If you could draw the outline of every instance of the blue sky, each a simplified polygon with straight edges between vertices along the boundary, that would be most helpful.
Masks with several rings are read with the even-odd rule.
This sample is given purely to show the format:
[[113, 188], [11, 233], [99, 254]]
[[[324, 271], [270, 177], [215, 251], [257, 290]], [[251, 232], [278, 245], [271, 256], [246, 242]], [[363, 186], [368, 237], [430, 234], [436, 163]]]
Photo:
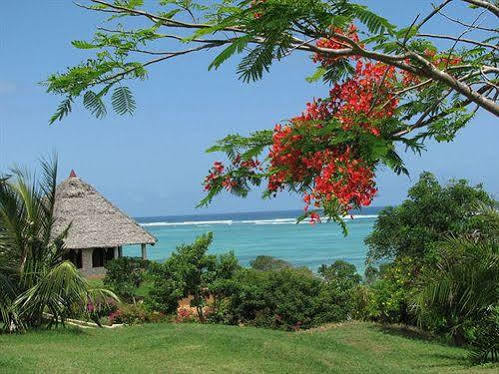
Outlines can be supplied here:
[[[263, 81], [246, 85], [236, 79], [233, 62], [216, 71], [208, 72], [207, 67], [214, 54], [190, 55], [149, 69], [149, 80], [132, 85], [138, 106], [135, 115], [122, 117], [110, 113], [104, 120], [97, 120], [79, 106], [61, 123], [49, 126], [47, 121], [61, 99], [45, 93], [44, 88], [37, 84], [53, 72], [62, 70], [88, 56], [70, 45], [72, 39], [90, 39], [96, 26], [102, 24], [102, 16], [82, 10], [66, 0], [26, 1], [2, 1], [2, 20], [0, 27], [0, 169], [4, 170], [15, 163], [35, 168], [39, 158], [56, 150], [59, 155], [61, 180], [65, 178], [73, 167], [78, 175], [93, 185], [112, 201], [134, 216], [290, 209], [303, 207], [298, 196], [283, 195], [274, 200], [261, 200], [257, 191], [244, 200], [227, 195], [216, 199], [209, 209], [196, 210], [195, 205], [203, 195], [201, 182], [210, 165], [218, 156], [203, 153], [216, 140], [231, 132], [247, 133], [252, 130], [267, 128], [302, 111], [306, 102], [325, 95], [327, 88], [318, 84], [309, 84], [303, 79], [314, 70], [306, 55], [297, 54], [275, 65]], [[403, 155], [413, 178], [393, 175], [389, 170], [380, 170], [377, 180], [380, 192], [373, 205], [378, 206], [399, 203], [422, 170], [434, 172], [443, 183], [452, 178], [468, 178], [474, 183], [483, 182], [488, 191], [499, 197], [499, 151], [497, 145], [499, 126], [497, 118], [483, 112], [449, 144], [428, 143], [426, 152], [420, 157], [408, 153]], [[415, 14], [430, 8], [431, 1], [365, 1], [396, 24], [410, 24]], [[440, 30], [442, 23], [441, 19], [428, 26], [428, 31]], [[455, 17], [465, 17], [461, 8], [448, 8]]]

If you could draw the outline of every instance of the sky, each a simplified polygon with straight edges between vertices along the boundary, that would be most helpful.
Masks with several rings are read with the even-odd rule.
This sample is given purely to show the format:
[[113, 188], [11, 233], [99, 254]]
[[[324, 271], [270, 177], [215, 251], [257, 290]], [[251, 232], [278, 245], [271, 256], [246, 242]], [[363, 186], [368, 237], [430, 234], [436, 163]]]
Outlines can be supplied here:
[[[83, 179], [94, 186], [111, 201], [133, 216], [150, 216], [272, 210], [299, 209], [303, 204], [298, 196], [285, 194], [271, 200], [262, 200], [257, 190], [244, 200], [227, 194], [216, 198], [210, 207], [201, 209], [194, 208], [203, 195], [201, 183], [213, 161], [222, 157], [203, 152], [218, 139], [230, 133], [246, 134], [254, 130], [271, 128], [277, 123], [300, 113], [312, 98], [325, 96], [328, 88], [323, 85], [306, 83], [305, 79], [315, 68], [306, 55], [298, 53], [275, 65], [262, 81], [247, 84], [237, 80], [234, 61], [215, 71], [207, 71], [214, 53], [193, 54], [150, 67], [148, 81], [130, 84], [138, 104], [134, 116], [118, 116], [112, 113], [100, 121], [76, 104], [72, 114], [62, 122], [49, 126], [48, 121], [60, 101], [60, 97], [47, 94], [40, 84], [51, 73], [60, 71], [92, 55], [71, 47], [70, 40], [90, 39], [96, 27], [103, 24], [104, 16], [76, 7], [70, 0], [3, 0], [0, 21], [0, 170], [4, 171], [15, 164], [37, 169], [39, 159], [56, 151], [59, 158], [59, 180], [66, 179], [72, 168]], [[422, 171], [431, 171], [444, 183], [454, 178], [467, 178], [475, 184], [482, 182], [488, 191], [499, 199], [499, 120], [490, 114], [480, 112], [468, 127], [462, 130], [452, 143], [429, 142], [422, 156], [402, 153], [411, 177], [397, 176], [388, 170], [379, 170], [377, 178], [379, 193], [372, 206], [398, 205], [406, 196], [407, 190]], [[366, 1], [367, 4], [397, 25], [409, 25], [417, 13], [426, 14], [431, 7], [431, 1]], [[463, 8], [449, 7], [449, 14], [466, 20]], [[425, 31], [442, 30], [442, 19], [436, 19]]]

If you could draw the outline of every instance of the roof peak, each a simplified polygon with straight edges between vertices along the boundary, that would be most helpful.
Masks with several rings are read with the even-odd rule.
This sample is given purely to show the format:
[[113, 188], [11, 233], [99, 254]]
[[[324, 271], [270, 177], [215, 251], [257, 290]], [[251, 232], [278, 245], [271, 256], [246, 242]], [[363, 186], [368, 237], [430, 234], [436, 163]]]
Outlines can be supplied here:
[[76, 178], [77, 176], [74, 170], [72, 168], [69, 176], [69, 178]]

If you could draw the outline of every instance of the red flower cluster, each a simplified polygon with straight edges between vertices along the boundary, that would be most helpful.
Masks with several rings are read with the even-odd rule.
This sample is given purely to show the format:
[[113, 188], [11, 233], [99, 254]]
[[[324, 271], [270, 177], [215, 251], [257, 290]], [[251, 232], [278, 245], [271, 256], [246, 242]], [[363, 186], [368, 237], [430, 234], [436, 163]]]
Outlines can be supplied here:
[[[298, 188], [304, 192], [305, 212], [310, 206], [327, 209], [332, 213], [346, 214], [353, 208], [370, 205], [377, 192], [374, 169], [377, 160], [362, 159], [359, 144], [363, 144], [362, 139], [373, 135], [378, 137], [391, 131], [383, 126], [394, 115], [399, 104], [400, 88], [421, 84], [421, 78], [414, 74], [382, 63], [374, 62], [357, 55], [337, 57], [319, 53], [314, 55], [313, 60], [326, 68], [337, 63], [339, 59], [347, 59], [356, 66], [352, 77], [335, 84], [329, 92], [329, 97], [308, 103], [305, 111], [299, 116], [292, 119], [289, 124], [275, 126], [268, 158], [268, 192], [275, 194], [287, 187]], [[238, 156], [233, 161], [228, 172], [220, 162], [215, 163], [205, 181], [205, 189], [210, 190], [216, 185], [231, 190], [238, 183], [231, 178], [234, 170], [244, 168], [251, 173], [264, 170], [257, 160], [244, 161]], [[361, 45], [357, 29], [353, 24], [344, 29], [331, 27], [331, 37], [318, 40], [317, 46], [326, 49], [339, 49], [350, 48], [349, 44], [342, 40], [340, 34]], [[436, 65], [455, 65], [461, 63], [460, 59], [453, 56], [447, 57], [437, 56], [435, 52], [427, 50], [423, 56]], [[321, 222], [318, 212], [310, 212], [309, 216], [312, 223]], [[349, 132], [347, 140], [337, 140], [342, 131]], [[266, 0], [253, 0], [253, 6]], [[331, 131], [320, 131], [328, 125]], [[257, 19], [262, 14], [254, 14]]]
[[[358, 59], [354, 77], [334, 86], [330, 92], [329, 98], [308, 103], [306, 111], [300, 116], [292, 119], [290, 124], [285, 126], [277, 125], [274, 130], [273, 143], [269, 155], [270, 161], [268, 191], [275, 192], [281, 190], [288, 184], [307, 183], [312, 191], [304, 195], [307, 210], [312, 203], [315, 207], [324, 207], [334, 201], [340, 205], [342, 213], [346, 214], [351, 208], [369, 205], [376, 193], [374, 178], [374, 167], [359, 157], [354, 144], [342, 144], [331, 146], [334, 134], [313, 135], [314, 131], [323, 127], [322, 122], [336, 118], [345, 132], [354, 129], [380, 136], [382, 130], [379, 126], [380, 120], [392, 117], [399, 101], [393, 93], [399, 79], [394, 68], [378, 63], [365, 62]], [[323, 149], [318, 151], [306, 151], [304, 145], [311, 142], [324, 145]], [[310, 214], [311, 223], [320, 222], [320, 217], [314, 212]], [[308, 131], [314, 139], [306, 136]]]
[[[252, 0], [251, 5], [250, 3], [250, 8], [261, 3], [263, 3], [267, 1], [265, 0]], [[262, 15], [263, 14], [259, 12], [255, 12], [253, 15], [255, 19], [257, 19], [261, 17]]]
[[[226, 168], [221, 162], [217, 161], [213, 165], [209, 173], [205, 178], [204, 183], [205, 192], [211, 190], [216, 186], [220, 185], [228, 191], [232, 190], [234, 187], [238, 186], [238, 181], [231, 176], [231, 170]], [[257, 170], [262, 171], [263, 169], [260, 162], [256, 159], [251, 159], [242, 161], [240, 155], [237, 155], [232, 162], [232, 170], [239, 169], [246, 169], [246, 172], [253, 173]]]
[[[300, 142], [301, 136], [293, 134], [293, 126], [310, 126], [307, 122], [299, 121], [289, 126], [276, 126], [274, 136], [274, 142], [269, 156], [271, 161], [268, 190], [274, 192], [283, 189], [286, 183], [293, 183], [297, 184], [308, 180], [312, 180], [310, 193], [304, 195], [305, 207], [306, 212], [312, 203], [315, 207], [324, 206], [334, 200], [340, 204], [345, 215], [353, 207], [369, 205], [377, 191], [375, 187], [374, 174], [372, 167], [356, 156], [349, 146], [307, 153], [301, 150]], [[320, 216], [315, 212], [311, 212], [310, 217], [312, 223], [320, 222]]]
[[221, 181], [225, 167], [224, 166], [221, 162], [216, 161], [213, 165], [214, 166], [210, 169], [210, 173], [205, 177], [204, 184], [205, 191], [211, 190], [211, 189]]
[[237, 186], [237, 182], [233, 179], [228, 174], [224, 175], [225, 166], [220, 162], [216, 161], [213, 166], [210, 170], [210, 173], [205, 177], [204, 186], [205, 191], [208, 191], [215, 187], [215, 186], [220, 185], [229, 191], [236, 186]]
[[356, 65], [355, 78], [348, 80], [341, 84], [336, 84], [330, 92], [330, 99], [327, 103], [333, 115], [341, 121], [344, 130], [348, 130], [355, 126], [359, 126], [376, 135], [380, 135], [380, 130], [375, 124], [374, 120], [390, 118], [393, 114], [398, 104], [398, 100], [394, 95], [394, 86], [397, 80], [395, 68], [379, 63], [364, 62], [360, 59]]
[[[346, 42], [341, 40], [337, 37], [333, 37], [329, 38], [322, 38], [317, 41], [317, 46], [321, 48], [334, 49], [341, 49], [350, 48], [351, 46]], [[335, 27], [330, 30], [336, 34], [343, 35], [349, 38], [358, 44], [360, 40], [358, 34], [357, 29], [355, 25], [352, 24], [345, 30]], [[331, 65], [335, 63], [340, 59], [345, 57], [327, 56], [327, 57], [321, 54], [315, 54], [312, 61], [321, 63], [325, 67]], [[355, 55], [351, 57], [356, 58]]]

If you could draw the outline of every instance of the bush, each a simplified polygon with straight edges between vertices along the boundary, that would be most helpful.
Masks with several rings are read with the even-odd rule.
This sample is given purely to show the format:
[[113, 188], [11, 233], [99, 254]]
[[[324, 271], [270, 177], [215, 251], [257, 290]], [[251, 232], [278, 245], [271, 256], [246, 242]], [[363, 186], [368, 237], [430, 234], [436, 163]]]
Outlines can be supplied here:
[[[492, 305], [497, 305], [499, 301], [499, 236], [494, 240], [478, 240], [474, 238], [452, 238], [441, 244], [441, 259], [436, 265], [425, 270], [420, 277], [422, 288], [416, 295], [415, 302], [420, 322], [425, 328], [451, 336], [455, 344], [464, 346], [472, 341], [474, 328], [483, 318]], [[499, 224], [499, 213], [496, 212], [497, 221]]]
[[284, 268], [288, 268], [292, 267], [290, 263], [281, 259], [278, 259], [272, 256], [260, 255], [250, 262], [250, 265], [252, 269], [264, 271], [279, 270]]
[[178, 303], [182, 298], [191, 297], [190, 307], [196, 307], [199, 318], [203, 323], [204, 319], [203, 309], [206, 305], [206, 301], [213, 291], [220, 288], [220, 283], [231, 278], [236, 270], [240, 267], [235, 256], [232, 252], [218, 256], [206, 254], [212, 241], [212, 233], [208, 233], [197, 238], [193, 244], [179, 246], [169, 259], [162, 264], [157, 264], [151, 268], [154, 285], [147, 300], [148, 304], [155, 310], [168, 314], [176, 313], [178, 307]]
[[145, 273], [150, 266], [150, 261], [135, 257], [122, 257], [120, 258], [114, 259], [106, 263], [105, 267], [107, 271], [104, 279], [104, 283], [112, 288], [114, 292], [124, 299], [131, 301], [135, 299], [135, 293], [136, 291], [144, 280]]
[[470, 360], [476, 364], [481, 364], [490, 361], [495, 362], [499, 361], [499, 307], [498, 305], [492, 306], [485, 311], [482, 318], [476, 324], [473, 329], [473, 336], [471, 340], [471, 345]]
[[[410, 323], [415, 320], [410, 311], [410, 301], [413, 290], [412, 283], [414, 279], [413, 269], [414, 269], [412, 258], [400, 258], [392, 263], [382, 265], [378, 271], [368, 270], [371, 276], [368, 280], [368, 285], [355, 288], [352, 295], [354, 308], [354, 314], [356, 318], [377, 321], [383, 323]], [[377, 277], [371, 277], [374, 273]]]
[[210, 321], [231, 324], [247, 324], [255, 326], [289, 330], [294, 330], [313, 327], [325, 323], [342, 321], [350, 317], [352, 306], [350, 294], [353, 288], [360, 280], [360, 276], [354, 276], [355, 267], [345, 267], [349, 270], [343, 273], [339, 272], [333, 276], [333, 269], [344, 268], [345, 263], [340, 262], [324, 268], [328, 276], [323, 278], [314, 274], [307, 268], [294, 268], [288, 267], [278, 270], [263, 271], [252, 269], [242, 269], [230, 280], [224, 283], [218, 291], [226, 296], [214, 305], [213, 313], [210, 317]]
[[166, 319], [166, 316], [162, 313], [155, 311], [150, 311], [141, 303], [136, 304], [126, 304], [120, 305], [116, 311], [112, 313], [108, 317], [110, 324], [126, 324], [130, 325], [135, 324], [149, 323], [153, 323], [160, 322]]

